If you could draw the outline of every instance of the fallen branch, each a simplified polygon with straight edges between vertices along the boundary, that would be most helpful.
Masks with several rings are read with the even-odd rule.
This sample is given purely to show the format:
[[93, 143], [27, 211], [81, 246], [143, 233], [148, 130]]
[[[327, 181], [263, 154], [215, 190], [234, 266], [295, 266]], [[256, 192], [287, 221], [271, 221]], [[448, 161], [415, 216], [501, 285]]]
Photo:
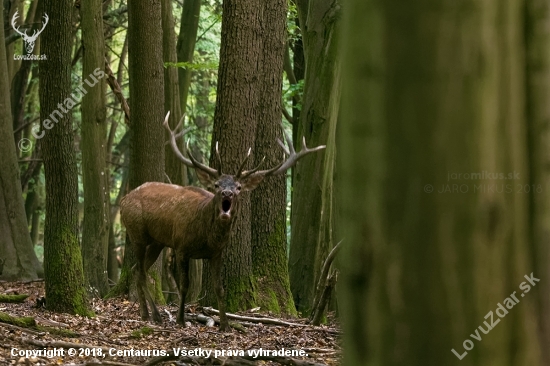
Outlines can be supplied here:
[[91, 361], [84, 364], [86, 366], [99, 366], [103, 365], [114, 366], [136, 366], [138, 365], [126, 363], [114, 361]]
[[111, 89], [113, 93], [121, 105], [121, 107], [124, 112], [126, 125], [130, 125], [130, 111], [129, 106], [114, 75], [106, 58], [105, 61], [105, 71], [107, 75], [107, 83]]
[[250, 356], [245, 356], [243, 357], [238, 357], [243, 359], [250, 360], [267, 361], [276, 362], [283, 365], [296, 366], [326, 366], [326, 364], [322, 364], [311, 361], [305, 360], [296, 359], [288, 357], [278, 356], [256, 356], [258, 357]]
[[24, 301], [29, 295], [25, 294], [15, 295], [8, 295], [0, 294], [0, 302], [3, 303], [23, 303]]
[[6, 323], [0, 322], [0, 326], [16, 330], [23, 332], [29, 333], [34, 335], [41, 336], [45, 334], [46, 333], [36, 331], [28, 328], [21, 327], [14, 325]]
[[35, 327], [36, 325], [35, 319], [32, 317], [14, 317], [6, 313], [2, 312], [0, 312], [0, 322], [14, 325], [27, 328], [30, 327]]
[[[308, 327], [308, 325], [304, 324], [287, 322], [279, 319], [273, 318], [263, 318], [243, 316], [227, 313], [228, 320], [230, 319], [242, 321], [246, 321], [254, 323], [270, 324], [275, 325], [287, 326]], [[219, 311], [210, 307], [204, 307], [203, 310], [208, 313], [219, 315]]]
[[[316, 294], [313, 303], [311, 315], [310, 319], [314, 325], [319, 325], [323, 314], [317, 315], [319, 311], [321, 299], [325, 291], [326, 286], [329, 279], [329, 273], [332, 263], [341, 247], [343, 240], [339, 240], [341, 241], [333, 248], [327, 257], [323, 265], [322, 269], [317, 285], [316, 290]], [[318, 322], [316, 323], [312, 321], [316, 318], [318, 318]]]
[[312, 322], [312, 325], [318, 326], [320, 324], [326, 308], [331, 297], [332, 292], [336, 284], [337, 278], [337, 273], [333, 273], [326, 282], [323, 293], [315, 310]]

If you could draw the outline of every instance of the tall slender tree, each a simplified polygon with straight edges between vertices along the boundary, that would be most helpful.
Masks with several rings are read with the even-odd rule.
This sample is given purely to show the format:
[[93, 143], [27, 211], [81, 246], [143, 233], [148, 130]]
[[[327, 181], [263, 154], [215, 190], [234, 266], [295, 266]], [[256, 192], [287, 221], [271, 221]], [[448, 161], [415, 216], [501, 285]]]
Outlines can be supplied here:
[[[165, 181], [164, 170], [164, 131], [162, 124], [164, 117], [164, 72], [162, 58], [163, 53], [162, 44], [161, 0], [137, 0], [128, 3], [129, 68], [130, 90], [131, 125], [129, 187], [133, 189], [146, 182], [154, 181], [161, 182]], [[124, 261], [119, 282], [109, 295], [117, 295], [123, 293], [128, 293], [130, 283], [133, 278], [131, 269], [135, 262], [135, 256], [131, 245], [127, 242]], [[157, 263], [148, 271], [154, 280], [155, 290], [153, 294], [157, 302], [164, 302], [161, 290], [161, 276], [160, 267]]]
[[81, 17], [83, 57], [82, 78], [93, 85], [82, 99], [82, 139], [81, 144], [84, 199], [84, 210], [82, 240], [82, 252], [85, 277], [88, 285], [94, 294], [101, 296], [105, 296], [109, 289], [107, 278], [107, 267], [110, 213], [109, 207], [108, 180], [109, 176], [105, 161], [106, 153], [106, 117], [104, 68], [105, 61], [103, 33], [102, 0], [91, 0], [83, 2], [80, 9]]
[[295, 145], [299, 147], [304, 136], [311, 146], [327, 145], [326, 151], [301, 162], [294, 170], [293, 175], [291, 238], [289, 264], [291, 287], [296, 306], [299, 310], [307, 313], [312, 305], [316, 281], [321, 269], [322, 263], [334, 245], [333, 223], [334, 219], [333, 196], [333, 189], [336, 129], [340, 97], [339, 32], [340, 5], [338, 1], [328, 0], [313, 1], [303, 0], [297, 2], [306, 64], [302, 105], [295, 141]]
[[44, 11], [49, 17], [49, 23], [41, 35], [41, 48], [43, 53], [47, 55], [47, 60], [40, 61], [40, 115], [43, 128], [43, 156], [45, 172], [46, 204], [46, 216], [44, 236], [44, 255], [45, 287], [47, 306], [50, 310], [83, 314], [89, 314], [86, 295], [79, 239], [78, 204], [78, 177], [74, 145], [72, 114], [70, 106], [71, 86], [71, 52], [73, 40], [72, 33], [72, 0], [44, 0]]
[[[180, 27], [177, 43], [177, 62], [192, 62], [196, 43], [199, 23], [200, 18], [201, 0], [188, 0], [183, 3]], [[188, 94], [191, 81], [192, 68], [178, 68], [178, 76], [181, 110], [184, 114], [186, 110]]]

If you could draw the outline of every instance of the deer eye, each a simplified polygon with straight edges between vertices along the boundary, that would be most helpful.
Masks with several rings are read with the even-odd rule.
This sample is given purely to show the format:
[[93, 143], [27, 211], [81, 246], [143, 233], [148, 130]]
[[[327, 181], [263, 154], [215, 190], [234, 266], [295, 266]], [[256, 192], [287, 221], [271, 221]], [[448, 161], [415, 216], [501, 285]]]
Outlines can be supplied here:
[[241, 186], [239, 186], [241, 185], [237, 186], [237, 190], [240, 191], [241, 191]]
[[218, 189], [219, 188], [219, 184], [217, 183], [215, 183], [214, 186], [215, 189]]

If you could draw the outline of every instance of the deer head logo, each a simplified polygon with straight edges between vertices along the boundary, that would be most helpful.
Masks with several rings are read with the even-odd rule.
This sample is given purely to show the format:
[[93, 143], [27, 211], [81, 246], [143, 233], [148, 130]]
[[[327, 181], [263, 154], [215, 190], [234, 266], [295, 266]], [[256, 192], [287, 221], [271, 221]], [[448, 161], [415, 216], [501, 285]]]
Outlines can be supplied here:
[[19, 31], [19, 27], [16, 27], [15, 21], [19, 16], [17, 10], [12, 17], [11, 24], [13, 28], [17, 33], [21, 35], [25, 43], [25, 47], [28, 54], [32, 53], [34, 48], [35, 44], [37, 38], [47, 25], [49, 18], [47, 14], [44, 14], [44, 22], [40, 30], [34, 30], [31, 36], [27, 35], [26, 30], [23, 32]]

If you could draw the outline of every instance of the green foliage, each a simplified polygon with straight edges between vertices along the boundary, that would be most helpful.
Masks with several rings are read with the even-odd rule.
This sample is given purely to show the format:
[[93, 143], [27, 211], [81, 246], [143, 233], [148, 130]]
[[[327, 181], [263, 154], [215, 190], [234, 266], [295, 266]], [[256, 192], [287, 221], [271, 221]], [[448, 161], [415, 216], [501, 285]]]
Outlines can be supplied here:
[[218, 63], [216, 62], [199, 63], [191, 62], [193, 63], [187, 62], [181, 62], [175, 63], [169, 62], [165, 62], [163, 67], [178, 67], [186, 69], [195, 70], [217, 70], [218, 68]]

